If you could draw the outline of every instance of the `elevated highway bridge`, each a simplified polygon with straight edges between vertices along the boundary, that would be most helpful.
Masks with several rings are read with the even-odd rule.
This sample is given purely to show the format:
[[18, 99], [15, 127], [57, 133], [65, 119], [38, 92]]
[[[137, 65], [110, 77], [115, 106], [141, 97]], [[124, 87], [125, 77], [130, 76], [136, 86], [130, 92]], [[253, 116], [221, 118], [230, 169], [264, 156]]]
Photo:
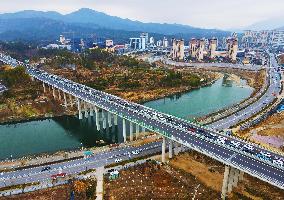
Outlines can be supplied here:
[[[28, 73], [32, 78], [42, 82], [43, 86], [44, 92], [48, 90], [52, 91], [54, 98], [58, 98], [63, 100], [66, 107], [68, 106], [67, 97], [69, 97], [71, 106], [77, 105], [79, 119], [90, 116], [95, 116], [97, 129], [100, 129], [100, 117], [103, 122], [103, 128], [106, 128], [107, 124], [110, 126], [117, 125], [117, 118], [120, 117], [123, 121], [123, 132], [124, 142], [127, 138], [126, 122], [130, 123], [130, 140], [133, 140], [134, 126], [137, 133], [141, 127], [159, 134], [163, 137], [162, 150], [162, 161], [165, 161], [166, 141], [168, 141], [169, 155], [171, 158], [172, 154], [173, 142], [178, 143], [189, 148], [197, 151], [225, 164], [226, 166], [222, 191], [223, 197], [226, 193], [231, 191], [233, 187], [237, 185], [238, 180], [242, 179], [243, 173], [247, 173], [282, 189], [284, 189], [284, 157], [278, 153], [272, 152], [259, 146], [240, 139], [222, 134], [213, 128], [217, 126], [215, 123], [212, 128], [202, 126], [155, 110], [142, 105], [130, 102], [116, 96], [102, 92], [64, 78], [43, 71], [24, 63], [15, 60], [4, 54], [0, 54], [0, 60], [15, 67], [20, 65], [25, 66]], [[273, 55], [270, 55], [271, 59], [270, 65], [269, 76], [271, 79], [270, 89], [265, 95], [273, 97], [266, 100], [271, 102], [275, 98], [271, 93], [279, 93], [280, 78], [277, 78], [277, 70], [278, 66]], [[255, 112], [240, 115], [245, 119]], [[262, 109], [258, 104], [257, 107], [251, 107], [248, 109]], [[223, 121], [219, 127], [225, 128]], [[233, 125], [230, 121], [229, 125]]]

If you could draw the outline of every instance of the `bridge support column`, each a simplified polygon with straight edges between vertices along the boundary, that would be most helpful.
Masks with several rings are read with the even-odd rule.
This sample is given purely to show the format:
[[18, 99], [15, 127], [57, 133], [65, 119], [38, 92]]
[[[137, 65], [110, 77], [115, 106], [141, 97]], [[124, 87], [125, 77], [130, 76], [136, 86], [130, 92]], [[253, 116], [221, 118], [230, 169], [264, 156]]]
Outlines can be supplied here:
[[100, 131], [100, 123], [99, 114], [99, 110], [96, 106], [95, 108], [96, 120], [96, 126], [98, 131]]
[[238, 181], [243, 179], [243, 172], [235, 168], [229, 166], [225, 166], [225, 169], [223, 182], [221, 198], [224, 199], [226, 198], [227, 193], [233, 192], [232, 191], [233, 187], [236, 187], [238, 183]]
[[102, 115], [103, 125], [103, 129], [106, 129], [106, 125], [107, 121], [106, 120], [105, 112], [106, 111], [102, 110]]
[[242, 171], [240, 171], [239, 180], [242, 181], [243, 181], [244, 177], [244, 172]]
[[108, 126], [111, 127], [112, 127], [112, 115], [109, 111], [108, 113]]
[[61, 94], [59, 88], [58, 90], [58, 97], [60, 101], [61, 99]]
[[67, 101], [66, 94], [67, 93], [63, 92], [64, 100], [64, 105], [66, 109], [67, 107]]
[[78, 111], [79, 115], [79, 119], [83, 119], [81, 108], [80, 98], [79, 100], [77, 97]]
[[71, 94], [69, 94], [70, 107], [71, 106], [72, 108], [74, 104], [73, 103], [73, 99]]
[[88, 109], [87, 102], [84, 102], [84, 114], [85, 118], [88, 118], [89, 114], [88, 116]]
[[51, 91], [51, 87], [52, 86], [48, 85], [49, 93]]
[[117, 115], [115, 115], [113, 116], [114, 120], [114, 125], [117, 126], [118, 124], [118, 119]]
[[142, 132], [145, 133], [146, 132], [145, 127], [142, 127]]
[[240, 171], [237, 169], [234, 170], [233, 183], [233, 187], [237, 187], [237, 186], [239, 179]]
[[93, 105], [89, 104], [90, 114], [91, 118], [92, 117], [94, 116], [94, 112]]
[[165, 157], [166, 143], [166, 139], [163, 135], [162, 149], [162, 163], [166, 162], [165, 161]]
[[46, 93], [46, 89], [44, 81], [43, 83], [43, 87], [44, 93]]
[[174, 154], [177, 155], [179, 154], [179, 144], [175, 142], [174, 145], [175, 146], [174, 149]]
[[230, 171], [229, 175], [227, 191], [228, 193], [232, 193], [231, 192], [233, 188], [233, 183], [234, 179], [235, 169], [231, 167], [230, 166]]
[[123, 138], [125, 143], [127, 141], [126, 128], [126, 121], [127, 120], [123, 119]]
[[224, 200], [225, 200], [228, 188], [228, 183], [230, 168], [229, 166], [225, 166], [225, 170], [224, 175], [222, 189], [221, 198]]
[[55, 88], [56, 87], [52, 86], [53, 91], [53, 95], [54, 99], [56, 98], [55, 89]]
[[140, 125], [136, 124], [136, 129], [135, 127], [136, 131], [136, 141], [138, 139], [139, 135], [139, 126]]
[[130, 122], [130, 141], [133, 141], [133, 124], [134, 123]]
[[169, 140], [169, 158], [171, 159], [173, 156], [173, 141], [171, 140]]

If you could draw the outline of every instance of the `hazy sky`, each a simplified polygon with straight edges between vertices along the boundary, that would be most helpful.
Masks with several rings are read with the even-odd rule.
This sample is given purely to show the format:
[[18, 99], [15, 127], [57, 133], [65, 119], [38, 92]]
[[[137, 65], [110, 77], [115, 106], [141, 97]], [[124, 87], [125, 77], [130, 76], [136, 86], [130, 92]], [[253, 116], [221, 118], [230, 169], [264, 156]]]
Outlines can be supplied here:
[[50, 10], [57, 11], [64, 14], [69, 13], [83, 7], [89, 8], [104, 12], [108, 14], [145, 22], [159, 22], [178, 23], [200, 27], [215, 28], [240, 28], [262, 20], [279, 17], [282, 16], [284, 21], [284, 0], [0, 0], [0, 13], [11, 12], [22, 10], [40, 10], [45, 11]]

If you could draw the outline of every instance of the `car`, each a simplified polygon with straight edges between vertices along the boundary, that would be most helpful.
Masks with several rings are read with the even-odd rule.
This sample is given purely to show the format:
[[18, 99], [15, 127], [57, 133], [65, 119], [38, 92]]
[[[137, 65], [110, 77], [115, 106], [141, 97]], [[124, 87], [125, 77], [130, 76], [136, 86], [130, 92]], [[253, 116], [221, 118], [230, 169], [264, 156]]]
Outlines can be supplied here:
[[217, 143], [221, 144], [225, 144], [225, 143], [227, 139], [227, 138], [220, 136], [219, 135], [216, 141]]
[[260, 151], [262, 152], [256, 154], [257, 157], [263, 160], [270, 161], [271, 159], [271, 155], [268, 153], [264, 152]]
[[139, 150], [134, 150], [136, 151], [132, 151], [132, 154], [136, 155], [139, 154]]
[[188, 128], [188, 131], [190, 131], [194, 133], [197, 131], [193, 128]]
[[55, 180], [55, 179], [60, 178], [64, 178], [66, 175], [66, 173], [57, 173], [59, 174], [52, 175], [51, 178]]
[[230, 141], [231, 146], [238, 148], [239, 147], [241, 143], [237, 141], [231, 140], [233, 141]]
[[254, 147], [252, 145], [248, 144], [244, 145], [243, 151], [244, 150], [245, 152], [252, 153], [253, 153]]
[[280, 166], [278, 167], [283, 167], [284, 162], [283, 159], [279, 158], [278, 159], [274, 159], [273, 162], [273, 164]]
[[51, 167], [49, 166], [45, 167], [44, 166], [41, 170], [41, 172], [47, 171], [51, 170]]
[[118, 158], [114, 160], [116, 161], [114, 162], [118, 163], [122, 161], [122, 159], [120, 158]]

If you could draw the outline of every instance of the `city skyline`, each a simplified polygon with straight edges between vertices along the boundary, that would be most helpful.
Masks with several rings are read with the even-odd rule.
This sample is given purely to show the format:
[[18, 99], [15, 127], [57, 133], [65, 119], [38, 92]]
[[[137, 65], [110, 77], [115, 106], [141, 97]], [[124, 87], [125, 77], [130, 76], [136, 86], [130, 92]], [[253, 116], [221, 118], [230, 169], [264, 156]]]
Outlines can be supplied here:
[[[284, 6], [284, 2], [280, 0], [273, 0], [269, 1], [263, 0], [252, 0], [248, 3], [246, 0], [232, 1], [223, 0], [215, 1], [213, 5], [210, 1], [189, 1], [183, 0], [179, 1], [179, 4], [184, 6], [176, 7], [173, 11], [171, 5], [177, 2], [172, 0], [160, 1], [152, 1], [146, 0], [142, 5], [140, 1], [134, 0], [123, 0], [119, 1], [111, 0], [107, 1], [97, 0], [93, 1], [87, 0], [80, 1], [76, 0], [62, 0], [58, 1], [52, 0], [49, 1], [45, 0], [41, 1], [31, 0], [26, 0], [24, 4], [21, 0], [8, 1], [4, 0], [1, 4], [0, 13], [6, 13], [24, 10], [56, 11], [65, 14], [75, 11], [81, 8], [88, 8], [103, 12], [107, 14], [124, 18], [128, 18], [132, 20], [138, 20], [144, 22], [175, 23], [204, 28], [233, 29], [241, 29], [251, 25], [252, 24], [271, 19], [276, 19], [284, 16], [282, 13], [282, 9]], [[179, 13], [189, 13], [188, 15], [182, 14]]]

